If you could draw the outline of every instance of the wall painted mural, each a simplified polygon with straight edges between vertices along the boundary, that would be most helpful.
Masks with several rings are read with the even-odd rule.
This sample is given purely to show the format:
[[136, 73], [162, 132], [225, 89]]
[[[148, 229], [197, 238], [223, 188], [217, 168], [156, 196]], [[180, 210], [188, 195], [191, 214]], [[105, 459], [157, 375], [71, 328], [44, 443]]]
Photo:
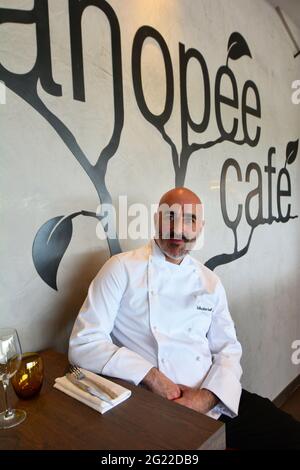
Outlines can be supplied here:
[[[227, 293], [229, 305], [243, 349], [243, 387], [273, 399], [300, 371], [291, 359], [295, 342], [300, 339], [300, 253], [299, 232], [300, 168], [299, 147], [300, 125], [300, 58], [275, 9], [264, 0], [49, 0], [0, 0], [0, 159], [1, 217], [0, 248], [2, 265], [0, 287], [0, 325], [18, 328], [24, 352], [52, 347], [65, 352], [70, 332], [91, 281], [106, 260], [113, 254], [138, 247], [147, 242], [148, 236], [128, 237], [131, 222], [138, 226], [137, 203], [150, 209], [170, 187], [185, 185], [198, 194], [204, 205], [205, 224], [203, 246], [192, 254], [220, 276]], [[105, 207], [111, 204], [118, 209], [115, 225], [108, 227]], [[300, 31], [290, 18], [285, 18], [296, 43], [300, 44]]]
[[[239, 91], [234, 71], [230, 67], [231, 62], [247, 56], [250, 60], [254, 60], [246, 40], [240, 32], [232, 32], [224, 49], [224, 64], [219, 67], [215, 77], [211, 76], [202, 52], [194, 47], [187, 48], [184, 43], [178, 42], [180, 99], [181, 145], [180, 151], [166, 130], [166, 125], [173, 111], [174, 95], [174, 68], [168, 46], [161, 32], [149, 25], [143, 25], [136, 32], [132, 45], [132, 78], [136, 101], [142, 116], [156, 129], [170, 148], [176, 186], [184, 186], [189, 160], [192, 154], [229, 141], [240, 146], [245, 145], [256, 147], [259, 143], [261, 132], [261, 102], [258, 86], [248, 78]], [[37, 55], [34, 67], [25, 74], [12, 73], [0, 64], [0, 78], [6, 86], [27, 102], [52, 126], [86, 173], [97, 191], [100, 205], [113, 202], [105, 181], [108, 162], [118, 151], [124, 120], [122, 50], [120, 27], [117, 15], [109, 3], [104, 0], [69, 0], [69, 20], [74, 100], [85, 101], [85, 90], [82, 33], [82, 16], [87, 7], [94, 6], [102, 11], [109, 23], [111, 38], [111, 49], [114, 126], [110, 141], [101, 151], [96, 163], [92, 164], [78, 143], [75, 136], [65, 123], [49, 110], [40, 98], [37, 89], [39, 81], [45, 92], [55, 96], [62, 96], [62, 86], [53, 80], [48, 0], [35, 0], [33, 8], [27, 11], [15, 9], [0, 8], [0, 24], [34, 24], [36, 28], [36, 39]], [[266, 164], [263, 169], [255, 162], [248, 163], [244, 177], [248, 183], [255, 173], [258, 182], [257, 187], [248, 192], [244, 207], [249, 230], [248, 240], [244, 246], [239, 246], [237, 230], [242, 216], [243, 206], [239, 203], [236, 217], [230, 220], [226, 205], [226, 177], [229, 167], [235, 168], [238, 181], [242, 181], [243, 177], [239, 162], [233, 158], [226, 159], [222, 167], [220, 186], [220, 202], [224, 223], [233, 233], [234, 247], [232, 253], [218, 253], [204, 263], [211, 269], [233, 261], [247, 253], [255, 228], [261, 224], [284, 223], [298, 216], [291, 213], [291, 203], [284, 214], [281, 207], [281, 198], [291, 196], [291, 182], [288, 167], [295, 161], [298, 150], [299, 139], [293, 141], [287, 136], [285, 161], [277, 176], [277, 206], [274, 213], [272, 205], [272, 174], [277, 173], [271, 159], [276, 153], [276, 148], [270, 143]], [[75, 217], [82, 216], [97, 218], [101, 221], [106, 214], [98, 214], [82, 209], [71, 214], [55, 216], [44, 223], [37, 233], [33, 243], [32, 253], [34, 264], [40, 276], [50, 287], [57, 289], [57, 269], [72, 238], [73, 228], [72, 222]], [[162, 56], [165, 69], [165, 101], [160, 114], [154, 114], [149, 107], [144, 94], [142, 61], [143, 45], [150, 38], [154, 40]], [[197, 62], [203, 76], [204, 98], [202, 119], [198, 122], [191, 117], [188, 100], [187, 79], [188, 67], [191, 59]], [[214, 110], [218, 129], [218, 134], [215, 140], [198, 143], [189, 141], [189, 128], [199, 134], [205, 133]], [[240, 110], [244, 138], [236, 139], [239, 123], [236, 117], [229, 123], [222, 119], [222, 104]], [[106, 236], [111, 256], [121, 251], [116, 229], [113, 237]], [[248, 130], [248, 115], [258, 118], [253, 137]], [[222, 94], [222, 84], [226, 78], [232, 87], [230, 96]], [[257, 198], [258, 208], [255, 218], [251, 216], [250, 205], [253, 198]], [[263, 191], [268, 191], [268, 214], [263, 214]], [[263, 187], [262, 170], [268, 174], [268, 188]], [[253, 92], [255, 99], [255, 107], [249, 105], [249, 95]], [[211, 93], [212, 85], [215, 93]]]

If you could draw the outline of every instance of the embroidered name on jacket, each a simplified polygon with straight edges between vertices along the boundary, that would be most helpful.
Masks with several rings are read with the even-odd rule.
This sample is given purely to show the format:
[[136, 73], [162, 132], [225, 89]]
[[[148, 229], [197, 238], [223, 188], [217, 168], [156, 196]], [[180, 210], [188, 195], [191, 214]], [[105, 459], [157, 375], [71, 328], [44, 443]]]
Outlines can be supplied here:
[[197, 306], [197, 310], [212, 312], [212, 307], [207, 307]]

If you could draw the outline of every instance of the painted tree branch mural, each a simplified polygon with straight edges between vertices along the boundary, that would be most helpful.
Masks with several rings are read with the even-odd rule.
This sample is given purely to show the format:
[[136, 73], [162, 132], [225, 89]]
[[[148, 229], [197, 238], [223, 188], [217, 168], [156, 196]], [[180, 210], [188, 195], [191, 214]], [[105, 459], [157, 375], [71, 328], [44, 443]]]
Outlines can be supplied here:
[[[233, 118], [233, 126], [230, 132], [226, 131], [223, 126], [220, 108], [220, 102], [236, 108], [238, 108], [238, 92], [235, 77], [228, 65], [229, 59], [237, 60], [244, 56], [252, 58], [250, 50], [246, 41], [240, 33], [236, 32], [232, 33], [228, 41], [226, 65], [218, 69], [215, 82], [215, 102], [216, 118], [220, 134], [215, 140], [198, 143], [189, 143], [189, 129], [199, 134], [206, 130], [209, 122], [211, 100], [209, 75], [206, 63], [201, 53], [195, 49], [185, 50], [184, 44], [179, 44], [181, 116], [181, 133], [182, 141], [180, 153], [172, 139], [167, 133], [165, 127], [172, 113], [174, 94], [174, 87], [172, 63], [168, 48], [163, 38], [155, 29], [148, 26], [143, 26], [137, 32], [134, 40], [132, 52], [132, 73], [136, 100], [142, 114], [159, 132], [164, 140], [171, 148], [172, 161], [175, 174], [175, 187], [184, 186], [189, 159], [197, 151], [207, 149], [227, 141], [240, 145], [246, 144], [252, 147], [256, 146], [259, 142], [261, 130], [258, 125], [254, 139], [249, 137], [245, 116], [243, 120], [244, 139], [236, 139], [238, 124], [237, 119]], [[157, 42], [161, 50], [164, 60], [166, 76], [166, 99], [164, 109], [160, 115], [153, 114], [148, 107], [143, 92], [141, 65], [142, 48], [146, 38], [152, 38]], [[238, 217], [233, 225], [230, 221], [226, 223], [233, 232], [234, 248], [232, 253], [221, 253], [208, 260], [205, 265], [213, 271], [217, 266], [231, 262], [245, 255], [249, 248], [255, 228], [266, 223], [285, 222], [299, 216], [291, 216], [289, 212], [287, 217], [280, 216], [276, 218], [270, 214], [268, 218], [263, 218], [261, 214], [262, 202], [260, 198], [259, 216], [254, 220], [250, 220], [250, 215], [248, 222], [251, 227], [247, 243], [243, 248], [238, 249], [238, 241], [237, 228], [242, 215], [240, 206]], [[187, 86], [187, 72], [188, 64], [191, 59], [196, 60], [201, 69], [204, 85], [204, 114], [201, 122], [197, 123], [191, 119], [188, 105]], [[258, 90], [254, 82], [247, 80], [244, 86], [242, 96], [242, 105], [245, 111], [257, 117], [261, 116], [260, 102]], [[285, 165], [294, 161], [298, 151], [298, 140], [287, 144]], [[221, 80], [225, 76], [230, 80], [233, 90], [233, 98], [231, 99], [221, 94]], [[224, 185], [225, 175], [221, 173], [221, 205], [224, 221], [228, 218], [225, 213], [225, 189]], [[247, 104], [247, 94], [250, 89], [254, 93], [257, 105], [256, 109], [250, 108]], [[249, 201], [260, 191], [254, 190], [248, 197]], [[254, 164], [249, 168], [249, 174], [254, 168]], [[290, 175], [281, 170], [288, 179]], [[239, 174], [239, 180], [243, 179]]]
[[[244, 57], [252, 58], [247, 42], [240, 33], [234, 32], [230, 35], [227, 46], [226, 64], [219, 67], [216, 74], [214, 86], [214, 102], [216, 121], [219, 133], [215, 139], [201, 142], [190, 142], [190, 131], [200, 136], [208, 127], [211, 111], [211, 82], [206, 62], [200, 51], [194, 48], [186, 49], [184, 44], [179, 43], [179, 73], [181, 128], [181, 147], [180, 152], [165, 128], [172, 114], [174, 99], [174, 73], [169, 49], [162, 35], [152, 26], [141, 26], [136, 33], [132, 45], [132, 78], [136, 102], [143, 116], [159, 133], [171, 151], [176, 186], [184, 186], [190, 157], [199, 150], [199, 158], [203, 151], [227, 141], [237, 145], [257, 146], [262, 129], [257, 125], [255, 135], [250, 137], [246, 116], [251, 115], [259, 120], [261, 116], [261, 107], [259, 94], [256, 84], [250, 80], [245, 80], [240, 101], [237, 82], [229, 63]], [[32, 24], [36, 26], [37, 55], [34, 67], [27, 73], [21, 74], [13, 73], [0, 64], [0, 78], [8, 88], [33, 107], [52, 127], [85, 172], [95, 189], [101, 206], [113, 203], [105, 181], [108, 163], [118, 150], [124, 122], [124, 110], [121, 37], [118, 19], [113, 9], [106, 0], [69, 0], [69, 15], [73, 94], [74, 100], [85, 102], [85, 84], [82, 36], [82, 16], [87, 7], [92, 6], [100, 10], [106, 17], [110, 28], [114, 126], [109, 142], [101, 151], [95, 164], [91, 163], [69, 128], [47, 107], [38, 94], [38, 84], [48, 94], [58, 97], [62, 96], [62, 86], [54, 81], [52, 71], [48, 0], [35, 0], [33, 10], [23, 10], [0, 8], [0, 23]], [[231, 166], [236, 172], [238, 181], [242, 180], [241, 170], [237, 161], [231, 158], [227, 159], [222, 168], [220, 186], [221, 210], [225, 224], [232, 230], [234, 243], [233, 253], [221, 253], [208, 260], [205, 264], [212, 270], [220, 265], [234, 261], [247, 253], [253, 236], [254, 229], [261, 225], [287, 221], [296, 217], [291, 214], [291, 205], [283, 216], [280, 199], [290, 193], [290, 177], [287, 169], [296, 159], [299, 140], [287, 143], [285, 166], [279, 172], [277, 186], [277, 197], [278, 217], [273, 216], [270, 204], [268, 218], [262, 216], [262, 181], [260, 166], [253, 162], [247, 166], [246, 181], [250, 181], [251, 173], [256, 173], [259, 183], [256, 189], [250, 192], [245, 203], [245, 212], [248, 224], [251, 228], [247, 242], [241, 249], [238, 242], [238, 228], [242, 213], [242, 205], [238, 206], [237, 217], [233, 220], [229, 219], [226, 206], [226, 173]], [[33, 242], [32, 254], [35, 267], [41, 278], [51, 287], [57, 290], [57, 272], [62, 259], [71, 241], [73, 232], [73, 219], [80, 216], [91, 217], [101, 221], [111, 255], [121, 252], [116, 226], [107, 229], [104, 212], [98, 214], [84, 210], [78, 210], [72, 214], [55, 216], [40, 227]], [[149, 109], [144, 95], [142, 75], [142, 52], [145, 41], [149, 38], [155, 42], [161, 52], [165, 66], [166, 92], [164, 107], [160, 114], [155, 114]], [[190, 114], [187, 83], [188, 67], [191, 60], [195, 61], [201, 72], [203, 79], [204, 106], [201, 121], [196, 122]], [[231, 130], [225, 129], [221, 111], [222, 104], [237, 109], [241, 104], [243, 138], [237, 139], [238, 119], [233, 117]], [[268, 165], [264, 168], [268, 175], [269, 200], [271, 200], [271, 181], [273, 170], [271, 159], [276, 150], [271, 146], [268, 156]], [[254, 220], [250, 214], [250, 201], [258, 197], [258, 212]], [[228, 97], [221, 92], [224, 78], [230, 83], [232, 96]], [[250, 106], [248, 100], [249, 91], [254, 98], [255, 106]], [[284, 178], [289, 188], [282, 191], [281, 182]]]
[[[74, 99], [84, 101], [85, 97], [84, 90], [81, 19], [84, 11], [87, 6], [93, 5], [101, 9], [105, 14], [110, 24], [112, 56], [114, 106], [115, 117], [113, 133], [108, 144], [101, 152], [95, 165], [91, 164], [72, 133], [64, 123], [48, 109], [39, 97], [37, 91], [38, 80], [46, 92], [56, 96], [62, 96], [61, 86], [55, 83], [52, 77], [52, 69], [50, 49], [48, 0], [35, 0], [33, 9], [29, 11], [0, 8], [0, 24], [11, 22], [16, 23], [36, 25], [37, 55], [35, 65], [30, 72], [23, 74], [16, 74], [6, 70], [0, 63], [0, 78], [9, 88], [33, 107], [54, 129], [86, 173], [96, 189], [101, 205], [113, 203], [105, 182], [105, 178], [108, 161], [113, 157], [118, 148], [124, 120], [122, 71], [120, 27], [114, 11], [108, 3], [102, 0], [88, 1], [69, 0], [71, 45], [73, 80]], [[79, 215], [96, 217], [101, 221], [105, 214], [97, 215], [86, 211], [80, 211], [67, 216], [58, 216], [46, 222], [39, 230], [34, 240], [32, 253], [35, 266], [42, 279], [52, 288], [57, 289], [56, 277], [59, 264], [70, 242], [72, 235], [72, 220]], [[111, 255], [121, 251], [116, 230], [114, 236], [106, 236]], [[114, 230], [110, 227], [110, 233]]]

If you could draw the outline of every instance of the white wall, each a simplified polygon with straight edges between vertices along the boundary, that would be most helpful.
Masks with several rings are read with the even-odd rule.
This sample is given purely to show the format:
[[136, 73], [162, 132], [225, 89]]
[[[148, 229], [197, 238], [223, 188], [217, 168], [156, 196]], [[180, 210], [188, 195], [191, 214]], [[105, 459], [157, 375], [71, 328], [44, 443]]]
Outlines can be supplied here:
[[[262, 170], [264, 217], [268, 216], [267, 175], [264, 171], [269, 148], [276, 147], [273, 163], [277, 170], [272, 182], [274, 215], [276, 216], [276, 183], [279, 169], [284, 166], [287, 142], [300, 139], [300, 105], [291, 102], [292, 82], [300, 79], [300, 57], [292, 58], [295, 51], [274, 9], [262, 0], [152, 0], [110, 0], [121, 28], [125, 120], [119, 147], [107, 166], [106, 183], [114, 202], [121, 195], [128, 195], [129, 202], [156, 203], [162, 193], [175, 185], [170, 148], [159, 133], [141, 114], [134, 95], [131, 70], [131, 51], [134, 35], [140, 26], [149, 25], [158, 30], [166, 42], [172, 58], [175, 96], [172, 115], [165, 129], [179, 149], [181, 144], [178, 43], [198, 49], [204, 57], [209, 71], [212, 98], [210, 124], [204, 134], [190, 136], [198, 142], [214, 141], [218, 135], [214, 107], [214, 83], [217, 70], [226, 60], [228, 38], [234, 30], [243, 35], [253, 57], [244, 56], [229, 63], [238, 84], [239, 96], [246, 80], [252, 80], [258, 88], [261, 102], [261, 120], [249, 117], [251, 133], [260, 124], [261, 136], [256, 147], [225, 142], [194, 152], [189, 161], [185, 184], [201, 196], [205, 205], [205, 247], [196, 255], [204, 262], [216, 254], [233, 252], [233, 236], [223, 219], [220, 204], [220, 176], [223, 163], [228, 158], [234, 158], [241, 167], [243, 182], [237, 182], [235, 172], [228, 173], [227, 200], [229, 215], [234, 218], [238, 203], [243, 204], [249, 191], [256, 187], [256, 177], [245, 183], [246, 166], [255, 161]], [[58, 270], [58, 291], [51, 289], [38, 275], [32, 260], [32, 244], [37, 231], [48, 219], [82, 210], [95, 211], [99, 201], [93, 185], [68, 148], [46, 120], [19, 96], [7, 87], [6, 104], [0, 104], [1, 204], [1, 247], [0, 326], [13, 325], [19, 330], [24, 351], [51, 347], [65, 351], [69, 333], [90, 281], [109, 255], [107, 243], [96, 238], [96, 220], [81, 216], [73, 220], [73, 237]], [[231, 311], [243, 349], [244, 387], [273, 398], [299, 373], [299, 367], [291, 363], [291, 343], [300, 337], [300, 289], [299, 236], [300, 220], [296, 218], [285, 222], [260, 225], [254, 231], [248, 252], [238, 260], [215, 268], [226, 288]], [[91, 162], [95, 161], [110, 137], [114, 124], [110, 34], [105, 15], [91, 6], [83, 17], [86, 102], [73, 100], [68, 13], [68, 2], [64, 0], [49, 0], [52, 66], [54, 80], [62, 86], [62, 97], [51, 96], [38, 83], [38, 95], [50, 110], [66, 124]], [[31, 25], [4, 24], [0, 26], [0, 63], [11, 72], [22, 73], [32, 70], [36, 57], [35, 27]], [[155, 41], [148, 41], [143, 52], [143, 78], [147, 102], [153, 112], [161, 112], [165, 94], [165, 74], [160, 52]], [[188, 85], [191, 114], [200, 121], [203, 110], [202, 78], [197, 66], [191, 63]], [[291, 180], [291, 195], [283, 203], [283, 213], [290, 202], [292, 215], [300, 214], [300, 155], [288, 168]], [[244, 213], [238, 229], [239, 248], [245, 245], [250, 232]], [[34, 1], [0, 0], [0, 7], [32, 8]], [[230, 111], [224, 106], [224, 120], [230, 128], [233, 115], [240, 119], [241, 111]], [[122, 250], [132, 249], [145, 241], [122, 240]], [[290, 22], [295, 37], [300, 44], [300, 30]], [[240, 122], [237, 138], [243, 138]]]

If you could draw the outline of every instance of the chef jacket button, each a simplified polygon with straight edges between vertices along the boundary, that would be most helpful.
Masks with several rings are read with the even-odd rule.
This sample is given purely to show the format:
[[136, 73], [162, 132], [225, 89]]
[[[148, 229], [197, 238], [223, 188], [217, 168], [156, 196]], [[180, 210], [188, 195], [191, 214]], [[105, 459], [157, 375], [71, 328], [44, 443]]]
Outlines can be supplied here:
[[188, 332], [191, 332], [192, 330], [192, 328], [190, 326], [188, 329]]
[[200, 359], [200, 356], [197, 356], [196, 359], [198, 361], [200, 361], [201, 357]]
[[165, 363], [165, 359], [163, 358], [161, 358], [161, 363], [164, 364]]

